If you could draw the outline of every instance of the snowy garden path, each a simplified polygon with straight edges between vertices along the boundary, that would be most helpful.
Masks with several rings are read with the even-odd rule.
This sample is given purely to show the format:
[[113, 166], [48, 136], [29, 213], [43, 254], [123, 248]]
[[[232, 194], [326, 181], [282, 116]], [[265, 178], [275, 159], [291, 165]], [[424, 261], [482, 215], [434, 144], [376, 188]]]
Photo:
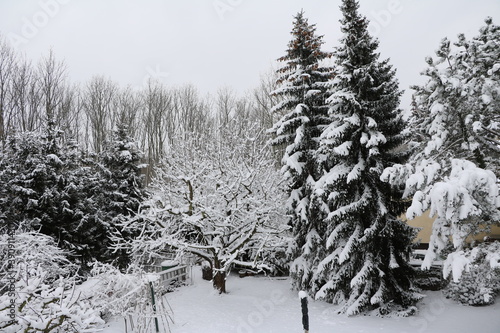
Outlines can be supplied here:
[[[290, 290], [288, 279], [273, 279], [260, 276], [240, 278], [232, 275], [227, 280], [228, 295], [219, 295], [213, 290], [210, 282], [201, 280], [199, 271], [195, 270], [194, 284], [165, 295], [174, 311], [175, 324], [171, 325], [172, 333], [251, 333], [255, 332], [272, 333], [288, 333], [293, 332], [302, 333], [300, 303], [297, 293]], [[500, 333], [500, 303], [487, 307], [466, 307], [445, 299], [440, 292], [427, 292], [427, 298], [419, 303], [419, 314], [409, 318], [382, 318], [371, 316], [346, 317], [335, 313], [335, 306], [322, 302], [309, 301], [310, 333], [421, 333], [425, 332], [440, 333], [466, 333], [470, 332], [493, 333]], [[123, 320], [118, 320], [105, 329], [102, 333], [124, 333]]]

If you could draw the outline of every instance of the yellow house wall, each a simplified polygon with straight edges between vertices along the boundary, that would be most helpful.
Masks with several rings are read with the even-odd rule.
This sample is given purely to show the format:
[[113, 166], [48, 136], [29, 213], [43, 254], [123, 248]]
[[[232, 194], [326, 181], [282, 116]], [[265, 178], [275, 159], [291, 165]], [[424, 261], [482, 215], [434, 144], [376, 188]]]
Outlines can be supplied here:
[[[429, 210], [422, 215], [415, 218], [411, 220], [407, 220], [408, 225], [420, 229], [414, 241], [415, 242], [425, 243], [429, 243], [432, 230], [432, 225], [434, 218], [429, 217]], [[406, 221], [406, 216], [402, 218]]]
[[[421, 229], [418, 233], [414, 241], [414, 242], [418, 242], [423, 243], [428, 245], [432, 231], [432, 224], [435, 218], [430, 217], [428, 211], [423, 214], [423, 215], [419, 216], [411, 220], [407, 220], [403, 215], [403, 220], [406, 220], [408, 224], [413, 227], [419, 228]], [[488, 236], [494, 237], [500, 239], [500, 227], [496, 226], [493, 226]], [[482, 241], [487, 234], [485, 233], [480, 233], [468, 241], [476, 240]]]

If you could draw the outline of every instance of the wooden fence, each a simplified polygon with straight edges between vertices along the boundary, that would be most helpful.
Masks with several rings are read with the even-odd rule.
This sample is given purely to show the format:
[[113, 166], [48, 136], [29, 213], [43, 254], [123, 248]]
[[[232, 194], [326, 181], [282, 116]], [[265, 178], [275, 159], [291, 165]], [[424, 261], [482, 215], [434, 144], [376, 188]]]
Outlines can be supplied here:
[[185, 265], [178, 265], [180, 266], [173, 267], [159, 272], [160, 278], [160, 280], [164, 287], [169, 287], [170, 284], [175, 281], [185, 281], [187, 278], [187, 266]]

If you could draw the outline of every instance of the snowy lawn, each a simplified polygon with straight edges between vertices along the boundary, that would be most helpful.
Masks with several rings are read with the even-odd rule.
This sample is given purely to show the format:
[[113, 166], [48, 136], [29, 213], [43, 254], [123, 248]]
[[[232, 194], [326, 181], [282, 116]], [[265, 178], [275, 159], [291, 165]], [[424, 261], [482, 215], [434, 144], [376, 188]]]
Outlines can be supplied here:
[[[277, 333], [302, 332], [300, 303], [297, 292], [291, 291], [288, 279], [278, 278], [270, 278], [261, 276], [240, 278], [235, 275], [229, 276], [227, 281], [228, 295], [219, 295], [214, 291], [210, 282], [202, 280], [200, 271], [195, 268], [193, 285], [182, 287], [174, 292], [165, 295], [173, 309], [175, 323], [170, 325], [173, 333], [249, 333], [254, 332]], [[484, 307], [466, 307], [445, 298], [441, 292], [426, 292], [427, 297], [419, 303], [419, 314], [409, 318], [381, 318], [373, 316], [348, 317], [336, 314], [336, 307], [323, 302], [310, 300], [309, 305], [310, 333], [353, 333], [357, 332], [410, 333], [416, 332], [455, 333], [467, 332], [500, 333], [500, 299], [495, 305]], [[102, 333], [125, 333], [123, 318], [111, 323]]]

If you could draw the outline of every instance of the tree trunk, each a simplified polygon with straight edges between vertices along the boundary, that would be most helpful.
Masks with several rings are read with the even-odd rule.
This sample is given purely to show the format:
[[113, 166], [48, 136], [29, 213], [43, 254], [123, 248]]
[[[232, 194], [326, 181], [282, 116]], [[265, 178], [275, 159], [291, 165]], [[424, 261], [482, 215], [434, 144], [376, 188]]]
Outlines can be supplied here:
[[221, 270], [221, 263], [216, 257], [214, 260], [214, 264], [213, 268], [214, 268], [213, 272], [214, 272], [213, 280], [213, 284], [214, 288], [218, 290], [220, 294], [225, 293], [226, 293], [226, 275], [225, 271]]

